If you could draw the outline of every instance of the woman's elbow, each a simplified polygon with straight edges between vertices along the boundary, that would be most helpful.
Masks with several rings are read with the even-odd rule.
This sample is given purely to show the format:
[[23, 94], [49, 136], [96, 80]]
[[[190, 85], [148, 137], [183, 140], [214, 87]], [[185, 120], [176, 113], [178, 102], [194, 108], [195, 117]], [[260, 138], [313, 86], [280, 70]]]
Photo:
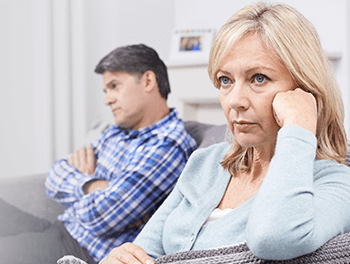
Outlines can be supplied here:
[[295, 258], [304, 255], [313, 251], [317, 249], [317, 246], [313, 243], [311, 243], [309, 239], [296, 236], [291, 232], [289, 233], [280, 233], [275, 230], [265, 231], [260, 230], [260, 231], [248, 234], [246, 238], [247, 244], [252, 253], [257, 257], [262, 259], [275, 260], [285, 260]]

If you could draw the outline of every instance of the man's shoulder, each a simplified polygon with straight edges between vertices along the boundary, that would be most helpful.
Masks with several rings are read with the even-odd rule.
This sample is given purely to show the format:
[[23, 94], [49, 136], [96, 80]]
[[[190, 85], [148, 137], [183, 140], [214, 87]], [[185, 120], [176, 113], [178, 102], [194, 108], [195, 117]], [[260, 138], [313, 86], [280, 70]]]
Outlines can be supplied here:
[[177, 141], [182, 141], [185, 139], [191, 139], [191, 137], [187, 132], [185, 128], [184, 122], [178, 117], [178, 112], [174, 109], [170, 109], [170, 113], [164, 118], [155, 124], [155, 125], [152, 130], [152, 133], [159, 137], [164, 137]]
[[170, 122], [154, 131], [153, 131], [158, 138], [163, 138], [164, 140], [168, 140], [176, 142], [178, 144], [182, 145], [186, 144], [193, 145], [196, 149], [197, 145], [196, 142], [188, 132], [186, 131], [185, 126], [182, 120], [180, 119], [174, 119], [170, 121]]
[[182, 120], [178, 118], [174, 118], [163, 124], [162, 125], [157, 127], [157, 129], [160, 133], [165, 134], [170, 134], [174, 133], [179, 134], [184, 132], [185, 130], [186, 132], [184, 124]]

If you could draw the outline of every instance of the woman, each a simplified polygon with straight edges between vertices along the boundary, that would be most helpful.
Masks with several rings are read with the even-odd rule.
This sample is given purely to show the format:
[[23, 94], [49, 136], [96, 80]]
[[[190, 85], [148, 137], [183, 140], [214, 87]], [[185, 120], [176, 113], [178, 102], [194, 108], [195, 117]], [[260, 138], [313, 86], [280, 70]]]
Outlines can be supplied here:
[[209, 64], [209, 74], [214, 84], [219, 90], [220, 101], [234, 139], [232, 144], [222, 143], [193, 153], [174, 190], [144, 228], [133, 244], [125, 244], [111, 251], [103, 263], [152, 263], [152, 259], [166, 254], [188, 250], [205, 249], [231, 245], [246, 241], [249, 248], [257, 256], [264, 259], [288, 259], [312, 252], [336, 235], [350, 231], [350, 169], [343, 164], [346, 152], [346, 137], [343, 125], [343, 107], [339, 90], [331, 69], [324, 54], [314, 27], [297, 11], [285, 5], [270, 5], [259, 3], [244, 8], [233, 16], [218, 33], [212, 47]]

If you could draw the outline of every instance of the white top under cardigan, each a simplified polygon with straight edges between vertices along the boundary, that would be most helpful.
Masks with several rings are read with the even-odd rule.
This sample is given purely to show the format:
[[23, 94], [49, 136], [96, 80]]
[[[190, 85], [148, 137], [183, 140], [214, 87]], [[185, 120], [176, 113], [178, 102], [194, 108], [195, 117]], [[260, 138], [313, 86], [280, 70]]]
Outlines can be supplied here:
[[213, 211], [209, 216], [203, 225], [203, 227], [209, 224], [214, 222], [214, 221], [218, 220], [226, 215], [232, 211], [234, 209], [229, 208], [222, 210], [218, 208], [217, 208], [213, 210]]
[[263, 182], [257, 194], [222, 218], [203, 227], [204, 223], [222, 199], [231, 175], [221, 167], [220, 163], [230, 148], [230, 144], [224, 143], [218, 144], [205, 149], [195, 151], [192, 155], [172, 192], [146, 225], [134, 242], [141, 247], [153, 258], [170, 253], [191, 250], [212, 248], [231, 245], [246, 241], [252, 252], [258, 257], [268, 259], [290, 259], [314, 251], [335, 235], [350, 231], [350, 168], [329, 160], [315, 160], [316, 146], [316, 138], [312, 133], [297, 126], [287, 126], [279, 130], [275, 153]]

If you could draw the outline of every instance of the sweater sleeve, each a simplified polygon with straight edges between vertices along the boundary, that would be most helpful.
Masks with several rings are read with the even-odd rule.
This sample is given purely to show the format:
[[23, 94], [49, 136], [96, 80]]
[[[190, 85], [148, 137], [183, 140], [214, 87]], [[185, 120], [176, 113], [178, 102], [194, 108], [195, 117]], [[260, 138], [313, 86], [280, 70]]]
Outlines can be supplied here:
[[314, 251], [336, 235], [350, 230], [349, 224], [350, 210], [350, 169], [344, 165], [339, 164], [334, 161], [324, 160], [315, 161], [317, 142], [315, 136], [310, 132], [296, 126], [283, 127], [279, 132], [274, 156], [270, 164], [268, 172], [257, 194], [251, 209], [246, 231], [247, 244], [253, 253], [260, 258], [280, 260], [294, 258]]
[[134, 243], [142, 248], [151, 258], [155, 259], [165, 254], [163, 246], [163, 235], [164, 225], [167, 218], [172, 211], [178, 206], [181, 201], [183, 197], [178, 190], [176, 185], [173, 190], [161, 206], [151, 218], [135, 240]]

